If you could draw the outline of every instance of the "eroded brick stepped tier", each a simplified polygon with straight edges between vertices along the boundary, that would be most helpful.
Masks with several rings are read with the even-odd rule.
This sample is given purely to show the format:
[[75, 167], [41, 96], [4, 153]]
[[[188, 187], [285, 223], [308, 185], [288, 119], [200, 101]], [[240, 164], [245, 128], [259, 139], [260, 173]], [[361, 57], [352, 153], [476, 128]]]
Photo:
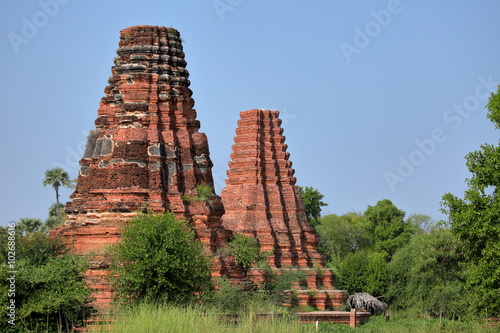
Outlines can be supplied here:
[[212, 167], [206, 135], [199, 132], [200, 123], [196, 118], [186, 63], [179, 33], [175, 29], [155, 26], [135, 26], [121, 31], [119, 46], [110, 77], [98, 110], [95, 129], [90, 132], [84, 155], [80, 162], [80, 170], [76, 189], [66, 207], [70, 220], [59, 231], [63, 236], [74, 239], [75, 250], [80, 254], [97, 253], [94, 270], [88, 274], [94, 286], [100, 290], [96, 296], [98, 303], [109, 301], [110, 289], [100, 278], [107, 267], [106, 259], [102, 254], [106, 247], [120, 239], [120, 229], [137, 211], [149, 209], [158, 212], [169, 210], [189, 220], [195, 227], [197, 235], [211, 251], [215, 251], [217, 246], [226, 242], [227, 233], [221, 226], [220, 218], [223, 213], [220, 198], [214, 194], [209, 203], [183, 200], [184, 195], [197, 196], [197, 185], [213, 186]]
[[312, 268], [315, 262], [322, 263], [322, 258], [316, 249], [318, 239], [313, 228], [308, 225], [304, 207], [296, 191], [294, 172], [286, 149], [285, 138], [282, 134], [281, 121], [278, 117], [278, 111], [256, 109], [248, 111], [241, 112], [228, 171], [227, 186], [223, 190], [221, 195], [225, 209], [223, 224], [224, 228], [257, 237], [264, 251], [274, 251], [271, 260], [274, 267], [293, 267]]
[[[307, 302], [320, 308], [339, 306], [345, 296], [342, 292], [333, 290], [333, 272], [323, 268], [323, 258], [317, 251], [318, 238], [313, 228], [308, 225], [304, 206], [295, 186], [296, 180], [285, 142], [278, 111], [254, 109], [241, 112], [228, 171], [227, 185], [222, 191], [221, 195], [225, 213], [222, 218], [224, 227], [234, 232], [256, 237], [264, 251], [271, 251], [269, 263], [274, 268], [294, 267], [306, 271], [305, 290], [320, 289], [312, 299], [306, 290], [302, 299], [307, 299]], [[318, 268], [322, 274], [317, 274]]]
[[179, 34], [175, 29], [152, 26], [139, 26], [122, 30], [114, 66], [98, 111], [95, 130], [90, 132], [85, 152], [80, 164], [80, 172], [77, 187], [66, 210], [72, 214], [110, 212], [133, 212], [145, 207], [156, 211], [171, 210], [177, 213], [187, 213], [187, 208], [182, 199], [182, 193], [195, 194], [197, 184], [213, 185], [207, 138], [203, 133], [198, 132], [200, 124], [196, 117], [190, 84]]

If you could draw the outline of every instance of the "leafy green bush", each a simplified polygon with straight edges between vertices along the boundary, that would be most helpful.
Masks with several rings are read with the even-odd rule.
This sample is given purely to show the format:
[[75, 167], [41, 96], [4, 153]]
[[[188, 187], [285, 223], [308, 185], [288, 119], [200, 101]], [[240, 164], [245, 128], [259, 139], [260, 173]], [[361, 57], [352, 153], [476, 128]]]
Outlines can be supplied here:
[[220, 310], [238, 312], [246, 311], [254, 305], [258, 303], [257, 307], [262, 309], [267, 308], [271, 309], [282, 308], [282, 304], [288, 301], [291, 296], [290, 292], [284, 292], [291, 289], [293, 282], [297, 281], [300, 277], [304, 277], [304, 272], [293, 269], [273, 269], [268, 265], [266, 260], [270, 253], [261, 252], [260, 245], [257, 239], [253, 237], [240, 234], [236, 234], [234, 238], [229, 241], [228, 248], [228, 255], [234, 256], [237, 264], [241, 265], [246, 275], [251, 268], [261, 270], [264, 279], [262, 283], [257, 284], [247, 279], [239, 285], [231, 285], [229, 281], [225, 278], [219, 279], [219, 290], [211, 296], [210, 302], [215, 304]]
[[205, 201], [210, 200], [214, 193], [213, 187], [207, 185], [202, 184], [196, 185], [196, 190], [197, 194], [196, 196], [187, 194], [183, 194], [182, 198], [185, 202], [192, 203], [190, 202]]
[[261, 261], [265, 260], [267, 254], [261, 253], [259, 241], [256, 238], [244, 235], [245, 234], [236, 234], [233, 239], [229, 240], [229, 254], [235, 257], [236, 263], [242, 266], [245, 272], [246, 272], [255, 264]]
[[326, 256], [328, 260], [338, 260], [346, 255], [369, 247], [372, 241], [370, 231], [370, 225], [366, 218], [360, 214], [352, 212], [340, 216], [333, 214], [322, 216], [319, 220], [319, 224], [316, 228], [317, 232], [320, 237], [320, 242], [317, 249]]
[[464, 273], [462, 266], [463, 255], [460, 251], [460, 240], [448, 229], [434, 229], [429, 233], [422, 234], [414, 237], [409, 244], [396, 252], [392, 261], [388, 266], [390, 285], [388, 296], [394, 310], [403, 311], [412, 316], [441, 317], [453, 319], [462, 318], [469, 315], [471, 294], [465, 291]]
[[288, 303], [292, 304], [292, 300], [293, 294], [285, 291], [291, 291], [294, 282], [305, 278], [306, 273], [307, 272], [290, 268], [272, 269], [266, 262], [261, 267], [264, 271], [264, 282], [262, 286], [262, 295], [272, 303], [282, 305], [280, 304]]
[[[15, 263], [12, 268], [6, 264], [8, 251], [2, 251], [3, 259], [0, 268], [0, 317], [4, 319], [0, 323], [0, 331], [5, 332], [25, 332], [29, 331], [48, 332], [70, 332], [73, 326], [82, 323], [83, 316], [89, 312], [90, 290], [84, 278], [84, 273], [88, 267], [88, 258], [80, 257], [68, 252], [68, 247], [58, 238], [47, 238], [45, 234], [40, 232], [32, 232], [27, 237], [16, 236]], [[16, 313], [15, 326], [7, 322], [8, 305], [14, 296]], [[15, 290], [11, 291], [10, 281], [6, 279], [10, 277], [15, 276]], [[2, 235], [7, 230], [2, 228]]]
[[205, 299], [205, 303], [223, 313], [240, 313], [246, 311], [248, 305], [253, 294], [253, 291], [244, 289], [242, 285], [232, 285], [226, 276], [218, 279], [218, 290], [212, 292]]
[[201, 184], [200, 184], [196, 186], [196, 190], [198, 194], [198, 198], [201, 200], [209, 200], [213, 194], [214, 192], [213, 187], [207, 185]]
[[377, 296], [383, 295], [387, 289], [387, 265], [385, 259], [385, 254], [361, 250], [354, 253], [349, 253], [342, 261], [337, 264], [337, 271], [338, 273], [337, 280], [339, 287], [351, 293], [363, 292], [367, 292], [372, 295]]
[[154, 302], [183, 303], [191, 301], [212, 288], [209, 266], [209, 260], [204, 254], [202, 245], [185, 221], [181, 221], [172, 213], [164, 213], [156, 215], [149, 213], [136, 215], [122, 231], [122, 239], [112, 250], [113, 261], [110, 268], [112, 281], [117, 293], [117, 300], [124, 302]]

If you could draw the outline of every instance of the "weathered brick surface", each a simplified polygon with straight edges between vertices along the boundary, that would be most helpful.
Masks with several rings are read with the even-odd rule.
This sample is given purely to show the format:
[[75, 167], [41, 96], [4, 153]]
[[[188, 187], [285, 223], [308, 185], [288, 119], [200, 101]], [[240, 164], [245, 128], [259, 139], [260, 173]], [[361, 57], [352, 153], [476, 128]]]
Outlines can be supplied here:
[[212, 168], [206, 135], [198, 131], [200, 124], [196, 117], [184, 54], [179, 33], [175, 29], [155, 26], [135, 26], [121, 31], [119, 46], [110, 77], [98, 110], [95, 129], [90, 131], [84, 155], [80, 162], [80, 169], [76, 189], [66, 207], [69, 218], [67, 224], [56, 231], [72, 242], [76, 252], [80, 254], [96, 253], [94, 265], [87, 275], [92, 286], [97, 288], [96, 301], [99, 306], [109, 303], [111, 291], [102, 274], [109, 264], [103, 254], [107, 246], [120, 239], [120, 229], [138, 211], [150, 209], [156, 212], [170, 210], [192, 223], [198, 236], [210, 251], [215, 251], [219, 245], [226, 243], [227, 231], [222, 228], [220, 218], [223, 213], [221, 201], [214, 193], [209, 202], [183, 201], [183, 195], [197, 196], [196, 186], [201, 184], [213, 187]]
[[[272, 252], [269, 263], [274, 268], [293, 267], [306, 270], [307, 274], [304, 283], [307, 290], [320, 289], [329, 290], [329, 292], [316, 292], [317, 297], [301, 296], [301, 304], [305, 302], [321, 309], [332, 306], [336, 308], [345, 296], [341, 291], [333, 291], [333, 272], [323, 268], [323, 258], [317, 251], [318, 238], [313, 228], [308, 225], [304, 206], [295, 186], [296, 180], [285, 142], [278, 111], [253, 109], [241, 112], [228, 171], [227, 187], [223, 189], [221, 196], [225, 211], [222, 220], [225, 228], [234, 232], [256, 237], [259, 241], [263, 250]], [[317, 275], [317, 269], [321, 269], [321, 274]]]
[[294, 172], [286, 149], [285, 138], [282, 134], [281, 121], [278, 117], [278, 111], [254, 109], [240, 113], [241, 118], [238, 122], [238, 127], [228, 172], [227, 186], [223, 190], [221, 195], [225, 210], [223, 218], [223, 226], [233, 231], [256, 236], [264, 250], [273, 250], [272, 265], [278, 268], [290, 266], [307, 268], [311, 268], [316, 263], [322, 266], [322, 258], [316, 249], [318, 240], [313, 228], [308, 225], [303, 204], [296, 191]]
[[196, 184], [213, 185], [207, 138], [204, 134], [197, 132], [200, 126], [189, 87], [188, 73], [179, 33], [175, 29], [155, 26], [137, 26], [122, 30], [114, 66], [105, 91], [106, 95], [101, 101], [96, 122], [96, 129], [90, 132], [85, 152], [80, 163], [81, 167], [77, 187], [67, 208], [68, 212], [75, 215], [99, 212], [134, 212], [146, 206], [156, 211], [171, 209], [182, 215], [188, 211], [181, 198], [184, 193], [196, 195]]

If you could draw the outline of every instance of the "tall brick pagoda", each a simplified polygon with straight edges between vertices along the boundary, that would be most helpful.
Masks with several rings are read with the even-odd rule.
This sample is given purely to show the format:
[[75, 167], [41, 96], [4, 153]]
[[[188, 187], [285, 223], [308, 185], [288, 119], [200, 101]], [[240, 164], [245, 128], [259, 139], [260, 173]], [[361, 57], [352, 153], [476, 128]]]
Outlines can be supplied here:
[[[295, 186], [296, 181], [285, 142], [278, 111], [255, 109], [241, 112], [228, 171], [227, 185], [222, 191], [221, 195], [225, 213], [222, 218], [224, 227], [236, 233], [241, 233], [258, 238], [263, 250], [272, 252], [268, 263], [276, 269], [290, 267], [306, 271], [308, 276], [300, 296], [304, 304], [314, 305], [321, 309], [328, 307], [338, 307], [346, 296], [341, 291], [333, 290], [333, 272], [323, 268], [323, 258], [317, 251], [318, 238], [313, 228], [308, 225], [304, 206]], [[315, 289], [314, 298], [308, 290]]]
[[98, 290], [95, 296], [98, 303], [107, 303], [111, 295], [109, 287], [102, 278], [108, 265], [103, 252], [108, 245], [119, 240], [120, 228], [139, 210], [151, 210], [158, 212], [170, 210], [192, 223], [198, 236], [209, 250], [215, 251], [217, 245], [226, 243], [227, 233], [221, 226], [220, 217], [224, 212], [219, 197], [213, 194], [209, 203], [183, 200], [187, 196], [197, 196], [197, 186], [202, 185], [213, 187], [212, 168], [206, 135], [197, 131], [201, 124], [196, 118], [186, 63], [179, 33], [175, 29], [155, 26], [135, 26], [121, 31], [119, 46], [110, 77], [98, 110], [95, 129], [90, 132], [84, 155], [80, 162], [80, 169], [76, 189], [66, 207], [69, 218], [65, 226], [57, 231], [62, 235], [73, 240], [76, 253], [82, 254], [93, 253], [97, 255], [95, 265], [88, 275], [92, 285]]

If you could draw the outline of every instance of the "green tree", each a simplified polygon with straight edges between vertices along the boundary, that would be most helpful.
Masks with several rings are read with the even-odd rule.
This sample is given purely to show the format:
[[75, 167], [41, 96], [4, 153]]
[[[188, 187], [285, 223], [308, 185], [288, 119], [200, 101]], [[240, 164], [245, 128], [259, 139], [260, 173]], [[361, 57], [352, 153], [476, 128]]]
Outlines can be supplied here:
[[48, 217], [57, 217], [58, 215], [58, 211], [62, 211], [62, 215], [64, 215], [65, 214], [63, 210], [65, 206], [65, 204], [61, 203], [60, 202], [58, 206], [57, 203], [54, 203], [49, 207], [48, 212]]
[[[4, 248], [2, 252], [3, 257], [0, 266], [0, 315], [3, 319], [0, 323], [0, 332], [71, 332], [74, 326], [83, 322], [83, 314], [88, 313], [91, 290], [85, 281], [84, 274], [88, 267], [88, 258], [80, 257], [70, 253], [66, 245], [59, 238], [48, 238], [43, 232], [33, 232], [24, 237], [6, 228], [1, 228], [2, 238], [8, 235], [15, 239], [15, 262], [8, 265], [8, 257], [10, 249]], [[14, 325], [9, 324], [6, 319], [9, 312], [8, 305], [15, 299], [16, 316]], [[11, 295], [10, 284], [12, 276], [15, 276], [15, 296]], [[7, 241], [1, 247], [7, 247]]]
[[364, 250], [360, 250], [353, 253], [349, 253], [342, 261], [338, 263], [336, 268], [337, 276], [337, 282], [340, 288], [349, 292], [349, 293], [366, 292], [375, 296], [381, 296], [387, 291], [387, 271], [385, 257], [384, 253], [370, 252]]
[[[43, 231], [47, 231], [47, 232], [56, 227], [62, 224], [65, 218], [66, 218], [66, 214], [63, 209], [64, 209], [65, 205], [61, 203], [57, 206], [56, 202], [49, 207], [49, 213], [47, 218], [44, 222], [41, 228]], [[60, 218], [58, 215], [59, 211], [60, 213]]]
[[465, 284], [462, 266], [463, 255], [460, 250], [460, 240], [448, 229], [436, 228], [427, 233], [423, 233], [413, 237], [407, 245], [396, 252], [388, 266], [389, 282], [388, 298], [393, 309], [419, 315], [455, 319], [466, 316], [469, 308], [468, 303], [471, 298], [464, 290]]
[[319, 220], [316, 230], [320, 238], [320, 242], [318, 248], [320, 252], [327, 256], [327, 259], [336, 262], [343, 258], [350, 253], [353, 253], [359, 250], [368, 248], [371, 243], [371, 236], [368, 222], [364, 216], [360, 214], [352, 212], [340, 216], [333, 214], [322, 216]]
[[360, 292], [366, 292], [378, 296], [384, 295], [388, 287], [388, 277], [387, 264], [396, 250], [404, 246], [413, 234], [414, 230], [412, 226], [404, 220], [405, 212], [400, 210], [389, 200], [381, 200], [374, 206], [369, 206], [363, 215], [355, 213], [349, 213], [341, 216], [333, 215], [328, 215], [321, 218], [317, 230], [320, 240], [319, 249], [329, 260], [328, 265], [336, 274], [339, 287], [344, 289], [351, 293]]
[[32, 233], [37, 231], [41, 228], [43, 224], [41, 220], [37, 218], [20, 218], [18, 222], [17, 223], [17, 227], [16, 227], [19, 233], [24, 236]]
[[368, 254], [368, 259], [366, 269], [366, 285], [364, 290], [370, 294], [377, 296], [381, 296], [385, 294], [387, 290], [388, 285], [387, 264], [385, 260], [385, 255], [382, 253], [373, 252]]
[[57, 167], [45, 171], [45, 178], [43, 181], [44, 186], [50, 185], [54, 188], [56, 193], [56, 197], [57, 217], [61, 219], [60, 208], [59, 210], [60, 205], [59, 200], [59, 189], [61, 186], [70, 187], [72, 186], [72, 183], [67, 172], [61, 168]]
[[328, 204], [322, 201], [324, 195], [317, 190], [312, 187], [305, 187], [305, 188], [298, 186], [298, 192], [304, 204], [305, 208], [305, 212], [310, 226], [314, 227], [318, 224], [318, 220], [321, 215], [321, 207], [328, 206]]
[[112, 250], [113, 262], [111, 266], [111, 276], [119, 300], [123, 302], [158, 302], [181, 303], [188, 302], [212, 288], [208, 259], [204, 254], [203, 247], [185, 221], [179, 221], [173, 213], [164, 213], [156, 215], [149, 213], [136, 215], [122, 230], [122, 239]]
[[437, 222], [433, 221], [431, 217], [429, 215], [421, 214], [412, 214], [407, 218], [406, 223], [413, 227], [415, 234], [419, 234], [431, 231], [432, 229], [436, 227], [437, 223]]
[[[466, 164], [473, 177], [467, 179], [468, 188], [461, 199], [449, 193], [445, 194], [442, 202], [443, 212], [448, 214], [453, 232], [463, 241], [463, 248], [468, 269], [467, 280], [469, 289], [474, 291], [478, 294], [477, 310], [487, 315], [498, 315], [500, 311], [500, 229], [499, 225], [500, 217], [500, 147], [488, 144], [482, 144], [481, 150], [470, 153], [466, 156]], [[500, 85], [497, 92], [491, 96], [487, 105], [488, 112], [487, 116], [495, 125], [500, 130]]]
[[375, 206], [368, 206], [368, 207], [364, 214], [365, 218], [369, 221], [373, 240], [373, 250], [377, 252], [387, 253], [387, 261], [390, 261], [390, 259], [396, 250], [406, 245], [408, 241], [414, 232], [414, 229], [404, 220], [405, 212], [398, 209], [389, 199], [380, 200]]

